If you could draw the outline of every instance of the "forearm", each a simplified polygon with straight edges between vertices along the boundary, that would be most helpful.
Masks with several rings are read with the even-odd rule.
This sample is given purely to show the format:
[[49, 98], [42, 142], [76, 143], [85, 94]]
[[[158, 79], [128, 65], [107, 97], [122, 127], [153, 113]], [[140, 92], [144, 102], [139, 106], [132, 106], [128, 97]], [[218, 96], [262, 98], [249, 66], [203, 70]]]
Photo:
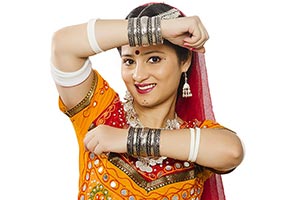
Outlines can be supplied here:
[[[87, 23], [66, 27], [59, 30], [53, 35], [52, 48], [52, 61], [54, 65], [63, 71], [75, 71], [79, 69], [82, 65], [86, 58], [95, 54], [91, 48], [88, 40], [87, 31]], [[127, 30], [127, 20], [97, 20], [95, 26], [95, 36], [98, 44], [101, 49], [105, 51], [113, 48], [121, 46], [128, 43]]]
[[[199, 150], [197, 156], [196, 163], [200, 165], [208, 167], [213, 168], [220, 171], [227, 171], [239, 165], [242, 160], [243, 156], [243, 150], [242, 145], [238, 137], [232, 132], [226, 129], [202, 128], [201, 130], [201, 134]], [[182, 130], [162, 131], [161, 135], [160, 144], [160, 155], [182, 160], [187, 160], [189, 155], [190, 143], [190, 138], [189, 129], [180, 129]]]

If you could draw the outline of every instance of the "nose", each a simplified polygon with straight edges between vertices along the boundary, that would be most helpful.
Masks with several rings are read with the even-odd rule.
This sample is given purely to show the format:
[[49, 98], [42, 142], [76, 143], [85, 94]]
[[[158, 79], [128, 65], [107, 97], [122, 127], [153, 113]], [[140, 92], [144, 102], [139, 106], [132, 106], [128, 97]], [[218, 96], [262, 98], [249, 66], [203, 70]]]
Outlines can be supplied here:
[[148, 75], [148, 74], [145, 68], [140, 64], [136, 64], [136, 66], [133, 72], [132, 77], [136, 82], [141, 82], [146, 79], [147, 79]]

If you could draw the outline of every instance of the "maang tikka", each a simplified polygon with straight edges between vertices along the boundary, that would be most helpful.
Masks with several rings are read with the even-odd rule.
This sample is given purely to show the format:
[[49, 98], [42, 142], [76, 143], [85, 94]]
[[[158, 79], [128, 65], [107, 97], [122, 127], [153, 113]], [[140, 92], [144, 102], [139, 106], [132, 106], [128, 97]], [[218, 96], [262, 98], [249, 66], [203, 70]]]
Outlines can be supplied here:
[[190, 86], [187, 81], [187, 74], [188, 73], [184, 72], [185, 80], [185, 84], [184, 82], [182, 93], [182, 97], [185, 98], [191, 97], [192, 95], [191, 91]]

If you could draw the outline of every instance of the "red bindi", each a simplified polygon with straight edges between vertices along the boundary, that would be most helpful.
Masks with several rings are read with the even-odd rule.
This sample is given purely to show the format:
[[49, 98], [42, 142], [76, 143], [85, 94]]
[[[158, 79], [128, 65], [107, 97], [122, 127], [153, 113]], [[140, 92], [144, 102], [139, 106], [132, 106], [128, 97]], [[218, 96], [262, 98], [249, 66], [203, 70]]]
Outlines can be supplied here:
[[135, 53], [137, 55], [139, 55], [140, 51], [138, 50], [136, 50]]

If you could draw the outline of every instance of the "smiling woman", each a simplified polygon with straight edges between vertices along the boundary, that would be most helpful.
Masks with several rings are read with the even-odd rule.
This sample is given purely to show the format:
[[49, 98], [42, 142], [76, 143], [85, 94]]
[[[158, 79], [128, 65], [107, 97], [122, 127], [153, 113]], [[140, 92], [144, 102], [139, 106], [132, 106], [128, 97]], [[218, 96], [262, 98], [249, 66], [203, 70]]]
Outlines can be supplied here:
[[[135, 109], [144, 109], [139, 107], [139, 105], [144, 106], [160, 109], [163, 102], [167, 107], [174, 107], [175, 101], [177, 94], [177, 90], [181, 77], [182, 73], [187, 71], [190, 65], [191, 57], [185, 61], [178, 61], [178, 58], [175, 49], [167, 45], [154, 45], [156, 46], [144, 47], [138, 47], [134, 48], [127, 46], [122, 47], [121, 54], [123, 62], [122, 69], [122, 76], [128, 90], [133, 97], [137, 104], [136, 103]], [[163, 125], [164, 119], [158, 119], [160, 124], [149, 124], [150, 127], [160, 127]], [[136, 55], [136, 51], [140, 51], [140, 54]]]
[[[79, 192], [78, 196], [79, 200], [92, 199], [189, 199], [220, 200], [225, 199], [220, 174], [230, 172], [240, 164], [243, 158], [243, 149], [239, 138], [235, 133], [216, 122], [212, 110], [204, 60], [204, 45], [209, 36], [198, 16], [186, 17], [178, 9], [163, 3], [150, 3], [135, 8], [125, 20], [91, 20], [87, 23], [66, 27], [59, 30], [53, 35], [52, 62], [52, 74], [60, 96], [60, 109], [71, 119], [77, 136], [80, 153], [79, 157], [80, 167]], [[120, 100], [118, 95], [92, 66], [88, 57], [113, 48], [118, 48], [122, 59], [122, 77], [128, 91], [124, 103]]]

